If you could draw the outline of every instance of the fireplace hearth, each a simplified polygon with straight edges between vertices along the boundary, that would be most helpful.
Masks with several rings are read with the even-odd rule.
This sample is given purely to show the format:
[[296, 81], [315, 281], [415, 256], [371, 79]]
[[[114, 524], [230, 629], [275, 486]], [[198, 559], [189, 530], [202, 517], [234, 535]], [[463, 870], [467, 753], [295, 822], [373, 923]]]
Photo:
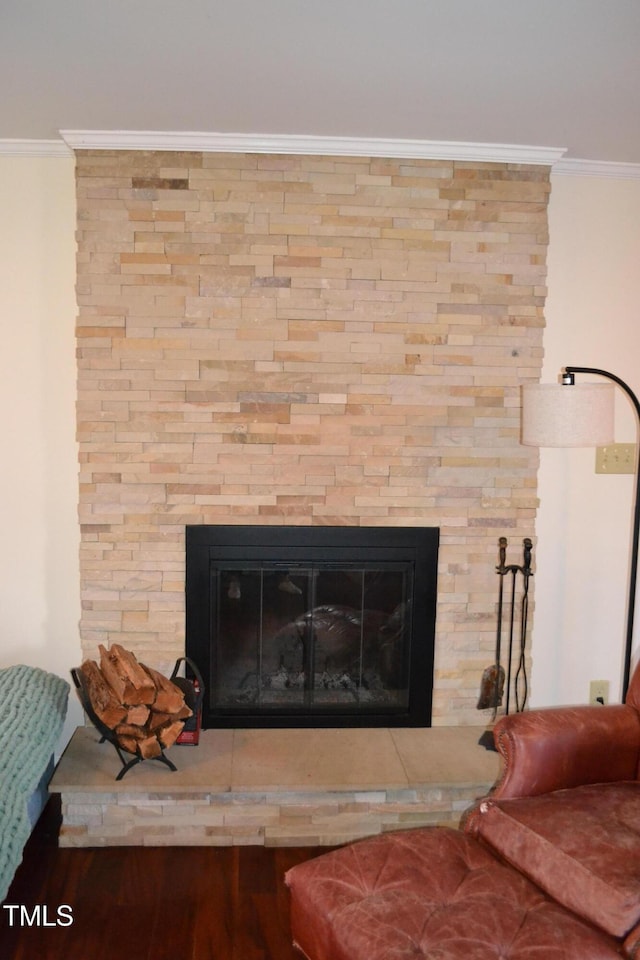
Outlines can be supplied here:
[[439, 534], [438, 528], [304, 527], [202, 525], [186, 527], [186, 654], [198, 664], [206, 683], [203, 727], [402, 726], [430, 726], [433, 676], [437, 566]]

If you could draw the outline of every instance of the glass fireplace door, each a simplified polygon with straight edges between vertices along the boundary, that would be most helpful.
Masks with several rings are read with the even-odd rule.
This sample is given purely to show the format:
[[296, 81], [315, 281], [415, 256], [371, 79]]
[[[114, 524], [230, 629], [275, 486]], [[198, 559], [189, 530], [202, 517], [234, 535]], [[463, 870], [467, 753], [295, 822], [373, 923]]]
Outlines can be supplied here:
[[212, 709], [231, 714], [253, 708], [277, 714], [301, 711], [320, 714], [396, 710], [407, 707], [409, 692], [410, 612], [413, 590], [413, 564], [400, 562], [348, 563], [325, 563], [295, 566], [266, 562], [211, 562], [212, 632], [214, 639], [208, 688]]

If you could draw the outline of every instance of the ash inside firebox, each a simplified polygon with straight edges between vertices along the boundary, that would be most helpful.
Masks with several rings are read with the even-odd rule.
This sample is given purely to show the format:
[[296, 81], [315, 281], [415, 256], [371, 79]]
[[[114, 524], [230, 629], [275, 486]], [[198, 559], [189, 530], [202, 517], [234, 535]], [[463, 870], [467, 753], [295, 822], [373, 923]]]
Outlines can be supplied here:
[[311, 696], [315, 705], [349, 703], [374, 704], [394, 704], [400, 696], [405, 614], [404, 604], [399, 605], [390, 613], [367, 609], [360, 611], [346, 605], [324, 604], [307, 611], [275, 630], [267, 643], [262, 642], [260, 662], [239, 656], [225, 677], [226, 699], [227, 704], [247, 704], [296, 705]]

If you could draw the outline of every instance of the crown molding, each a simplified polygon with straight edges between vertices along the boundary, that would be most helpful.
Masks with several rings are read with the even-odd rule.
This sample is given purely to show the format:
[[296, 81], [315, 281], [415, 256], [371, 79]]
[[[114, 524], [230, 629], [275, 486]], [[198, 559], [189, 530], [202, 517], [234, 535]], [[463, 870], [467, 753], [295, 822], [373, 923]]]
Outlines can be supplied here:
[[73, 150], [85, 149], [217, 152], [238, 152], [242, 153], [382, 157], [406, 159], [430, 159], [546, 165], [551, 166], [564, 155], [565, 149], [522, 145], [399, 139], [303, 136], [297, 135], [237, 134], [192, 132], [129, 131], [60, 130], [63, 140]]
[[19, 139], [0, 139], [0, 156], [31, 157], [61, 157], [68, 158], [72, 156], [72, 149], [62, 140], [41, 140]]
[[528, 164], [550, 166], [554, 176], [579, 176], [631, 180], [640, 179], [640, 164], [567, 158], [565, 149], [523, 145], [399, 139], [330, 137], [287, 135], [235, 134], [188, 132], [134, 131], [61, 130], [62, 140], [0, 139], [0, 156], [33, 157], [70, 157], [75, 150], [90, 149], [101, 150], [140, 150], [186, 152], [237, 152], [241, 153], [384, 157], [396, 159], [425, 159]]
[[629, 180], [640, 179], [640, 164], [620, 162], [597, 161], [567, 158], [563, 158], [553, 165], [553, 175], [563, 175], [593, 177], [609, 179], [625, 179]]

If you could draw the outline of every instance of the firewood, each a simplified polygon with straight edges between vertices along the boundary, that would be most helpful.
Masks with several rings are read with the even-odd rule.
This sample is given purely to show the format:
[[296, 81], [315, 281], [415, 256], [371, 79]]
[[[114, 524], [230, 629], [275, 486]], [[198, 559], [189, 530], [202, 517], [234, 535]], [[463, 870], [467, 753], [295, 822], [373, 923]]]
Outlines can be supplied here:
[[184, 704], [184, 695], [180, 688], [164, 676], [157, 671], [145, 665], [141, 664], [153, 683], [156, 691], [155, 699], [152, 702], [152, 708], [157, 712], [168, 713], [172, 714], [178, 712]]
[[122, 723], [117, 725], [114, 729], [115, 734], [119, 737], [122, 736], [131, 737], [137, 740], [143, 739], [146, 735], [145, 728], [132, 724]]
[[193, 711], [184, 703], [182, 708], [174, 714], [176, 720], [185, 720], [192, 716], [193, 716]]
[[176, 720], [185, 720], [193, 715], [193, 711], [184, 703], [182, 707], [179, 711], [173, 713], [159, 712], [152, 710], [147, 724], [147, 728], [154, 731]]
[[134, 655], [117, 644], [113, 644], [108, 651], [100, 644], [100, 664], [93, 661], [85, 661], [81, 668], [86, 693], [96, 716], [112, 732], [113, 740], [122, 750], [145, 759], [161, 756], [163, 750], [174, 744], [184, 727], [184, 722], [193, 712], [185, 702], [183, 690], [159, 672], [138, 662]]
[[99, 646], [100, 658], [100, 667], [105, 678], [111, 686], [120, 702], [128, 706], [153, 703], [155, 696], [155, 687], [149, 676], [136, 659], [134, 655], [117, 644], [113, 644], [108, 651], [101, 645]]
[[86, 660], [80, 667], [86, 686], [86, 692], [92, 707], [99, 720], [111, 729], [119, 723], [123, 721], [127, 713], [126, 708], [119, 703], [112, 689], [106, 682], [102, 673], [94, 661]]
[[133, 754], [138, 754], [138, 740], [132, 737], [125, 737], [123, 736], [118, 738], [118, 743], [121, 748], [127, 752]]
[[150, 715], [150, 709], [145, 705], [141, 704], [128, 709], [126, 716], [126, 722], [129, 724], [134, 724], [143, 727], [146, 725]]
[[175, 715], [151, 711], [147, 726], [150, 731], [156, 731], [173, 721]]
[[124, 696], [128, 682], [120, 676], [114, 664], [110, 658], [109, 653], [101, 643], [99, 646], [100, 660], [100, 669], [107, 682], [110, 684], [115, 696], [121, 703], [125, 703]]
[[158, 738], [163, 747], [168, 748], [173, 744], [184, 728], [184, 721], [177, 721], [170, 724], [169, 726], [161, 728], [158, 733]]
[[138, 751], [141, 756], [146, 759], [154, 757], [160, 756], [162, 752], [162, 747], [155, 736], [148, 736], [145, 739], [138, 741]]

